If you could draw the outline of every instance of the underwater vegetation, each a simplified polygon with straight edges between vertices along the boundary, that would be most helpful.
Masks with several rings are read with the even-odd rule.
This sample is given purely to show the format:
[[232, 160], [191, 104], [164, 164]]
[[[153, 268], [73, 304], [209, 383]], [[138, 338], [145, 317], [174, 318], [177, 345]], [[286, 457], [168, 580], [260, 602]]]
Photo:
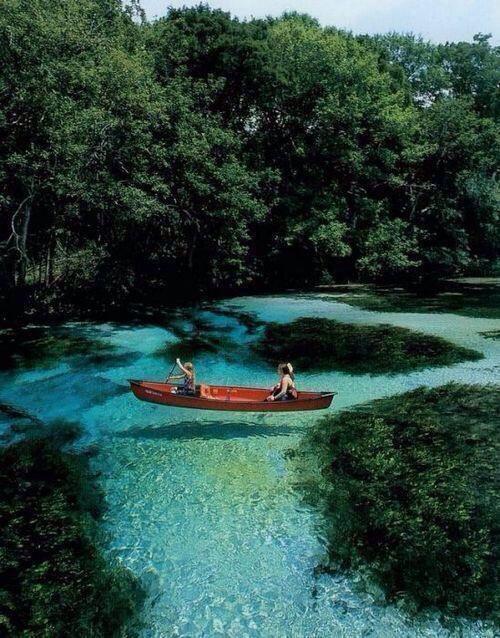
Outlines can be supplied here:
[[241, 325], [245, 327], [247, 333], [252, 334], [256, 332], [265, 322], [259, 319], [257, 315], [254, 313], [242, 310], [235, 309], [224, 309], [212, 304], [206, 304], [206, 309], [215, 314], [233, 319], [234, 319]]
[[[172, 361], [178, 356], [184, 359], [190, 359], [201, 353], [218, 353], [226, 358], [234, 356], [236, 351], [242, 346], [230, 336], [231, 326], [221, 326], [202, 316], [188, 317], [188, 313], [179, 312], [174, 320], [164, 321], [160, 324], [171, 331], [179, 341], [174, 343], [168, 342], [156, 352], [156, 356]], [[206, 312], [232, 319], [244, 327], [247, 334], [253, 334], [263, 323], [250, 313], [241, 311], [222, 310], [213, 305], [205, 304], [203, 308]]]
[[0, 370], [7, 370], [12, 368], [45, 367], [49, 367], [64, 357], [73, 356], [80, 356], [88, 363], [96, 364], [102, 361], [109, 361], [109, 357], [113, 354], [113, 346], [92, 338], [83, 328], [78, 333], [62, 326], [45, 327], [41, 326], [34, 326], [17, 329], [7, 329], [0, 332]]
[[291, 360], [300, 368], [321, 370], [335, 368], [352, 372], [369, 373], [398, 372], [412, 370], [432, 366], [448, 365], [466, 360], [476, 360], [483, 357], [479, 352], [455, 345], [442, 338], [417, 332], [404, 328], [381, 324], [373, 326], [343, 323], [329, 319], [304, 317], [287, 324], [270, 323], [266, 327], [263, 335], [256, 347], [256, 351], [268, 361]]
[[359, 569], [368, 571], [368, 578], [382, 586], [388, 598], [405, 600], [413, 608], [436, 607], [450, 614], [499, 620], [498, 597], [498, 572], [500, 511], [498, 501], [500, 433], [500, 389], [495, 386], [471, 386], [451, 384], [434, 389], [423, 388], [398, 396], [377, 400], [350, 411], [323, 418], [290, 455], [296, 464], [298, 484], [308, 499], [324, 510], [329, 554], [323, 569], [332, 570]]
[[103, 497], [90, 470], [88, 455], [69, 451], [65, 447], [80, 434], [77, 425], [59, 423], [45, 430], [38, 424], [39, 433], [34, 436], [35, 424], [20, 427], [28, 437], [0, 449], [0, 635], [30, 638], [52, 638], [76, 636], [108, 637], [135, 636], [144, 595], [140, 585], [128, 570], [109, 560], [102, 554], [98, 522], [104, 507]]
[[464, 316], [489, 318], [493, 319], [500, 318], [500, 285], [496, 283], [491, 283], [486, 280], [476, 284], [446, 281], [439, 284], [435, 291], [429, 288], [416, 290], [388, 287], [366, 286], [355, 292], [348, 292], [340, 295], [338, 300], [369, 311], [390, 312], [427, 312], [452, 313]]
[[494, 330], [490, 331], [487, 331], [479, 333], [484, 337], [488, 339], [492, 339], [496, 340], [500, 339], [500, 330]]

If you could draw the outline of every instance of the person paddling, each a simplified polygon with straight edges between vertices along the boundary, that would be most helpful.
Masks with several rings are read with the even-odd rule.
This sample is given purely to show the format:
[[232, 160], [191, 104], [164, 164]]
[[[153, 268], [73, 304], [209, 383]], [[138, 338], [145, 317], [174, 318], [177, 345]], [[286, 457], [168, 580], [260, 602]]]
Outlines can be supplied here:
[[178, 357], [176, 360], [176, 364], [182, 371], [184, 375], [174, 375], [169, 376], [169, 380], [177, 380], [182, 379], [183, 381], [181, 385], [178, 388], [177, 392], [180, 394], [191, 395], [195, 395], [195, 372], [193, 364], [189, 362], [182, 363]]
[[274, 387], [270, 395], [266, 399], [266, 401], [289, 400], [297, 399], [298, 395], [296, 390], [292, 365], [289, 363], [280, 363], [278, 366], [278, 374], [280, 378], [279, 382]]

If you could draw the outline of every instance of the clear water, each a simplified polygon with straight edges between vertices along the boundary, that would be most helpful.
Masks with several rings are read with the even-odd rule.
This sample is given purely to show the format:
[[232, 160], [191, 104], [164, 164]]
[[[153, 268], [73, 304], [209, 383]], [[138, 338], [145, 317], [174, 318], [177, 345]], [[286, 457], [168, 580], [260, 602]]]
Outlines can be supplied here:
[[[320, 514], [306, 506], [293, 488], [293, 476], [284, 454], [322, 414], [244, 414], [176, 410], [139, 402], [126, 390], [126, 378], [163, 379], [172, 365], [161, 353], [167, 343], [176, 344], [175, 330], [147, 325], [86, 324], [75, 323], [64, 326], [69, 335], [91, 338], [112, 349], [102, 358], [67, 354], [48, 364], [38, 364], [0, 373], [0, 399], [44, 419], [63, 418], [80, 422], [84, 428], [83, 445], [93, 444], [99, 452], [94, 460], [110, 505], [104, 521], [110, 537], [109, 550], [142, 580], [149, 592], [144, 637], [197, 636], [264, 637], [395, 637], [494, 636], [493, 628], [463, 619], [444, 624], [437, 613], [429, 612], [416, 619], [394, 605], [382, 604], [381, 591], [359, 592], [357, 574], [332, 576], [314, 572], [325, 551]], [[236, 314], [246, 312], [263, 321], [288, 321], [301, 316], [324, 316], [357, 323], [389, 323], [443, 336], [457, 343], [484, 352], [483, 360], [400, 375], [353, 375], [335, 372], [299, 376], [300, 387], [320, 390], [335, 389], [338, 393], [333, 410], [382, 396], [400, 393], [423, 384], [435, 386], [451, 381], [500, 384], [500, 342], [479, 333], [500, 329], [500, 321], [447, 314], [387, 313], [362, 311], [325, 294], [241, 298], [219, 303], [214, 310], [192, 310], [178, 315], [176, 324], [189, 329], [195, 319], [208, 321], [212, 336], [224, 337], [219, 351], [196, 355], [197, 379], [215, 383], [270, 386], [275, 373], [252, 355], [249, 345], [258, 334], [241, 323]]]

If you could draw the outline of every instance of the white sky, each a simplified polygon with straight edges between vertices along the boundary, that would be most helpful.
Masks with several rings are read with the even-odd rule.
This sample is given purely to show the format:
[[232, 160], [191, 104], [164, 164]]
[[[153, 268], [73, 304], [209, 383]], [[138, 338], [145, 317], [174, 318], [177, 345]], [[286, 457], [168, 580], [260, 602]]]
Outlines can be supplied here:
[[[436, 42], [465, 40], [470, 41], [476, 32], [492, 33], [494, 44], [500, 43], [500, 0], [209, 0], [206, 4], [229, 12], [241, 18], [275, 16], [289, 10], [307, 13], [320, 20], [323, 25], [331, 25], [350, 30], [356, 33], [381, 33], [389, 31], [412, 32]], [[141, 4], [150, 19], [164, 15], [168, 6], [177, 7], [199, 5], [199, 0], [192, 2], [188, 0], [141, 0]]]

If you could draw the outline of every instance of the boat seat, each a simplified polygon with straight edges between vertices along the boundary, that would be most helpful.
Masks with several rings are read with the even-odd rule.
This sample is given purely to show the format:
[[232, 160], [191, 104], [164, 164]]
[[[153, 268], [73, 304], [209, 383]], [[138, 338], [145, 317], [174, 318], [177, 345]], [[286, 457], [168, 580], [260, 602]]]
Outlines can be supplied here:
[[212, 398], [210, 386], [206, 384], [200, 384], [199, 389], [199, 397], [204, 398], [208, 399]]

